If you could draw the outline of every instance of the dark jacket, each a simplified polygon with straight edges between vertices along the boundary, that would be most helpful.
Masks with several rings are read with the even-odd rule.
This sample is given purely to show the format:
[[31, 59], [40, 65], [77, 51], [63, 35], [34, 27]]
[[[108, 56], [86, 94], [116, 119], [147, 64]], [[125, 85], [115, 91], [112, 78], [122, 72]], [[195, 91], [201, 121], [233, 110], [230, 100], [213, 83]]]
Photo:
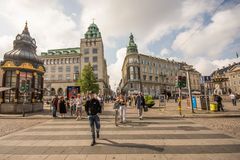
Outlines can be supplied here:
[[95, 115], [99, 113], [101, 113], [101, 106], [99, 100], [98, 100], [94, 98], [92, 99], [91, 99], [87, 101], [85, 106], [85, 110], [88, 116], [89, 115]]
[[52, 101], [52, 106], [56, 108], [57, 108], [59, 99], [58, 98], [54, 98]]
[[222, 103], [222, 99], [221, 96], [217, 95], [214, 99], [214, 101], [216, 101], [218, 103]]
[[145, 100], [143, 96], [139, 96], [139, 95], [136, 97], [135, 104], [136, 105], [138, 109], [144, 107], [145, 105]]

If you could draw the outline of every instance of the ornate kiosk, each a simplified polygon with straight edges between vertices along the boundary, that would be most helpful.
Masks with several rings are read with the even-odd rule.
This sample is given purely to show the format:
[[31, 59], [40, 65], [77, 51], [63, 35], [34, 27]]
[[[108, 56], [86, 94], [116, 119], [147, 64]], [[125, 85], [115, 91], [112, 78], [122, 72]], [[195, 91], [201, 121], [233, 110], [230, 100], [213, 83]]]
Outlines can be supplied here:
[[1, 99], [2, 103], [1, 102], [0, 113], [17, 113], [28, 112], [34, 112], [43, 110], [43, 104], [42, 100], [43, 96], [43, 76], [45, 72], [45, 69], [43, 65], [43, 61], [37, 56], [36, 52], [36, 48], [37, 48], [35, 39], [31, 37], [28, 29], [27, 22], [22, 33], [17, 35], [13, 43], [13, 50], [10, 51], [4, 54], [4, 61], [0, 64], [3, 71], [3, 75], [2, 86], [10, 89], [3, 92]]

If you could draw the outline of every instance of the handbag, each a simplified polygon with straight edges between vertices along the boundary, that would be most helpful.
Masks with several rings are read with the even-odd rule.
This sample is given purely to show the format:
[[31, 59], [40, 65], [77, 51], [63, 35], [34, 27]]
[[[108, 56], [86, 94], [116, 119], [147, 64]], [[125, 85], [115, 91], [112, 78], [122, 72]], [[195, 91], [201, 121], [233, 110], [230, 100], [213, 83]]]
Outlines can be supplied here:
[[119, 109], [120, 107], [120, 103], [116, 102], [115, 102], [113, 106], [113, 109]]
[[148, 107], [145, 105], [143, 106], [144, 112], [147, 112], [148, 111]]

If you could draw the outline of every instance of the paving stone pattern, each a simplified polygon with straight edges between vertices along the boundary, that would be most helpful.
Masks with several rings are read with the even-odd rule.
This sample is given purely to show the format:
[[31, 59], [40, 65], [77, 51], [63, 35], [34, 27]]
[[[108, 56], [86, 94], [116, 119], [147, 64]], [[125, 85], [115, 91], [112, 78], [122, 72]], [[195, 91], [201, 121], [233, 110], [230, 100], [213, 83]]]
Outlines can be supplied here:
[[[127, 123], [116, 127], [113, 122], [113, 115], [106, 118], [102, 114], [101, 125], [101, 135], [97, 142], [96, 146], [90, 147], [91, 139], [89, 125], [87, 119], [76, 121], [73, 119], [53, 119], [46, 122], [24, 130], [10, 134], [0, 138], [0, 160], [4, 159], [8, 160], [13, 159], [21, 160], [22, 159], [37, 159], [41, 160], [46, 159], [70, 159], [93, 159], [97, 160], [106, 159], [152, 159], [216, 159], [240, 159], [240, 140], [207, 128], [204, 126], [189, 121], [185, 119], [171, 118], [160, 119], [154, 118], [147, 118], [141, 121], [137, 119], [132, 115], [128, 119]], [[107, 112], [111, 115], [110, 111]]]

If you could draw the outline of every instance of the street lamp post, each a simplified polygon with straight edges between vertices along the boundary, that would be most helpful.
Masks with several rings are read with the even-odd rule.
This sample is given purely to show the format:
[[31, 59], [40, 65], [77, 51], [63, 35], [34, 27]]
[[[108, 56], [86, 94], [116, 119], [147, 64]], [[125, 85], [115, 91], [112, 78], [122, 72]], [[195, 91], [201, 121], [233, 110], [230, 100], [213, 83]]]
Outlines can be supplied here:
[[192, 70], [192, 66], [187, 66], [183, 67], [185, 68], [187, 75], [188, 90], [189, 94], [190, 102], [192, 110], [192, 113], [195, 113], [193, 107], [192, 99], [191, 84], [189, 72], [190, 71]]

